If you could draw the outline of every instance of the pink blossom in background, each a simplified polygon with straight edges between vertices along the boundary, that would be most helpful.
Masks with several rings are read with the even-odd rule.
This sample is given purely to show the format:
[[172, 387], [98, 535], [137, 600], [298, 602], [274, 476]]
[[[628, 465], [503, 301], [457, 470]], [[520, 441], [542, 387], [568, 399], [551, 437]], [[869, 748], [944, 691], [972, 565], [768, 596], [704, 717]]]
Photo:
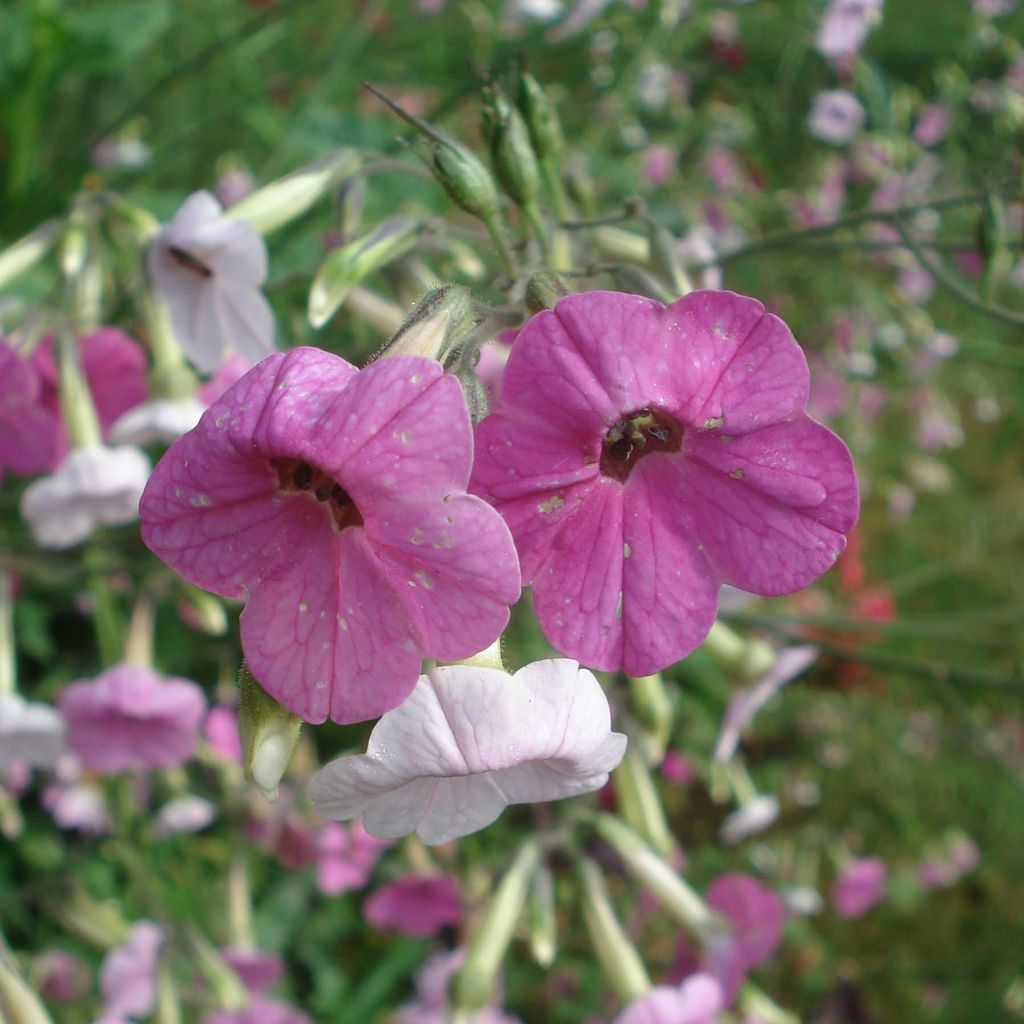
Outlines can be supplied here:
[[788, 328], [757, 301], [728, 292], [693, 292], [667, 307], [648, 298], [611, 292], [570, 295], [531, 319], [520, 332], [506, 368], [498, 409], [479, 424], [472, 487], [500, 510], [516, 538], [525, 584], [532, 585], [535, 612], [547, 637], [557, 649], [591, 667], [641, 676], [659, 671], [688, 654], [704, 639], [715, 618], [719, 586], [724, 582], [761, 595], [787, 594], [807, 585], [834, 563], [858, 514], [858, 494], [852, 460], [842, 440], [804, 414], [808, 393], [808, 364]]
[[156, 977], [159, 952], [165, 938], [162, 929], [152, 922], [143, 920], [133, 925], [125, 943], [112, 950], [104, 957], [100, 971], [100, 988], [103, 996], [103, 1017], [146, 1016], [153, 1012], [156, 1000]]
[[52, 815], [57, 825], [64, 830], [76, 830], [88, 835], [104, 835], [113, 831], [112, 819], [102, 789], [97, 785], [79, 780], [80, 770], [78, 759], [72, 756], [71, 760], [76, 767], [74, 775], [60, 779], [43, 790], [41, 803]]
[[41, 996], [48, 1001], [63, 1003], [74, 1003], [83, 1000], [92, 987], [92, 977], [88, 964], [79, 956], [60, 950], [53, 949], [43, 953], [35, 962], [33, 972]]
[[278, 1000], [257, 997], [251, 1000], [245, 1008], [234, 1010], [221, 1010], [203, 1017], [200, 1024], [313, 1024], [312, 1019], [305, 1013]]
[[229, 353], [219, 364], [209, 379], [200, 383], [197, 389], [197, 397], [203, 405], [208, 407], [216, 401], [234, 384], [253, 368], [255, 364], [249, 360], [235, 353]]
[[0, 472], [8, 470], [19, 475], [28, 476], [52, 470], [57, 464], [66, 448], [66, 441], [58, 420], [42, 401], [43, 386], [40, 376], [30, 361], [21, 357], [8, 342], [0, 340]]
[[217, 705], [210, 709], [204, 721], [203, 733], [211, 751], [217, 759], [226, 763], [242, 764], [243, 751], [239, 731], [237, 715], [234, 709], [225, 705]]
[[65, 725], [59, 713], [50, 705], [38, 702], [28, 702], [16, 693], [0, 693], [0, 774], [5, 773], [12, 764], [21, 763], [33, 767], [47, 768], [54, 766], [65, 748]]
[[80, 680], [67, 685], [58, 698], [58, 706], [67, 723], [69, 747], [80, 757], [86, 768], [103, 773], [175, 767], [184, 764], [193, 755], [206, 705], [205, 695], [198, 685], [186, 679], [164, 677], [148, 668], [126, 663], [113, 666], [92, 680]]
[[823, 56], [834, 59], [853, 56], [861, 49], [871, 28], [881, 20], [882, 0], [830, 0], [819, 24], [816, 42], [817, 49]]
[[[414, 999], [398, 1009], [393, 1018], [393, 1024], [450, 1024], [451, 1018], [448, 1001], [448, 991], [452, 979], [465, 960], [465, 951], [461, 948], [446, 952], [435, 953], [426, 960], [415, 976], [416, 994]], [[499, 1008], [504, 995], [499, 987], [492, 1002], [478, 1011], [474, 1017], [473, 1024], [521, 1024], [518, 1018], [506, 1015]]]
[[703, 169], [717, 193], [728, 196], [735, 195], [742, 191], [744, 186], [744, 175], [739, 162], [733, 150], [724, 145], [712, 145], [704, 156]]
[[256, 996], [261, 996], [284, 976], [285, 970], [284, 961], [276, 955], [259, 950], [228, 947], [221, 951], [225, 961], [238, 976], [249, 993]]
[[96, 445], [71, 450], [52, 474], [35, 479], [23, 492], [18, 509], [29, 526], [35, 541], [40, 547], [61, 550], [82, 542], [101, 526], [126, 524], [137, 519], [139, 500], [149, 476], [150, 462], [140, 449], [126, 445], [112, 448]]
[[733, 873], [718, 876], [708, 888], [706, 895], [707, 903], [726, 918], [729, 926], [728, 931], [717, 937], [705, 950], [705, 969], [717, 978], [723, 987], [726, 1004], [731, 1003], [748, 972], [771, 958], [781, 942], [786, 916], [785, 906], [779, 896], [749, 875]]
[[840, 146], [849, 143], [864, 125], [866, 113], [862, 104], [853, 94], [845, 89], [823, 91], [815, 97], [808, 119], [808, 128], [812, 135], [832, 145]]
[[229, 208], [248, 196], [254, 190], [254, 181], [252, 175], [244, 169], [235, 167], [225, 171], [220, 176], [214, 189], [215, 196], [224, 208]]
[[942, 104], [933, 103], [927, 105], [921, 110], [913, 130], [913, 139], [922, 146], [929, 147], [941, 141], [947, 134], [952, 118], [949, 108]]
[[688, 783], [697, 777], [692, 764], [687, 757], [675, 750], [667, 750], [661, 764], [661, 772], [664, 779], [669, 782], [679, 785]]
[[491, 403], [495, 402], [500, 391], [500, 384], [512, 345], [518, 332], [509, 330], [500, 332], [497, 336], [481, 348], [478, 361], [475, 368], [477, 376], [483, 384]]
[[366, 833], [361, 821], [357, 821], [347, 828], [337, 822], [328, 822], [319, 832], [316, 839], [317, 857], [317, 886], [323, 894], [334, 896], [365, 887], [374, 868], [382, 853], [391, 844]]
[[848, 168], [844, 160], [837, 158], [829, 161], [820, 184], [817, 188], [796, 199], [794, 211], [797, 223], [802, 227], [822, 226], [834, 222], [841, 213], [846, 200]]
[[249, 223], [224, 216], [220, 203], [206, 190], [192, 194], [150, 244], [147, 259], [148, 272], [157, 295], [166, 304], [176, 339], [187, 357], [204, 373], [215, 370], [225, 349], [231, 349], [255, 363], [273, 350], [273, 313], [260, 289], [267, 277], [267, 253], [265, 243]]
[[508, 805], [549, 801], [599, 789], [623, 756], [626, 740], [622, 734], [611, 732], [610, 708], [596, 677], [569, 660], [548, 660], [527, 665], [512, 676], [498, 670], [467, 666], [440, 667], [421, 677], [411, 696], [397, 709], [384, 715], [371, 732], [366, 754], [338, 759], [325, 766], [313, 779], [309, 790], [316, 814], [345, 821], [362, 813], [367, 832], [387, 839], [417, 832], [426, 843], [437, 844], [477, 831], [494, 821]]
[[831, 897], [834, 908], [839, 915], [845, 918], [858, 918], [884, 900], [888, 877], [888, 871], [884, 860], [878, 857], [852, 859], [845, 864], [832, 888]]
[[438, 934], [443, 928], [458, 925], [462, 918], [462, 911], [457, 878], [447, 875], [407, 875], [377, 889], [364, 903], [363, 912], [366, 921], [376, 928], [392, 930], [405, 935], [426, 937]]
[[677, 156], [673, 147], [666, 145], [653, 145], [644, 150], [642, 155], [644, 179], [653, 186], [663, 185], [671, 179], [677, 170]]
[[723, 990], [717, 979], [708, 974], [698, 973], [686, 978], [678, 988], [663, 986], [656, 987], [634, 1001], [615, 1019], [614, 1024], [715, 1024], [720, 1010], [724, 1009]]
[[355, 722], [375, 717], [399, 704], [416, 683], [423, 657], [457, 661], [487, 647], [503, 629], [520, 589], [516, 552], [503, 519], [478, 498], [465, 493], [474, 451], [470, 421], [459, 383], [434, 361], [417, 357], [384, 358], [359, 371], [338, 357], [314, 348], [298, 348], [266, 358], [208, 409], [197, 428], [173, 445], [155, 469], [141, 502], [143, 540], [188, 580], [223, 596], [247, 598], [240, 625], [242, 645], [249, 669], [268, 693], [305, 721]]

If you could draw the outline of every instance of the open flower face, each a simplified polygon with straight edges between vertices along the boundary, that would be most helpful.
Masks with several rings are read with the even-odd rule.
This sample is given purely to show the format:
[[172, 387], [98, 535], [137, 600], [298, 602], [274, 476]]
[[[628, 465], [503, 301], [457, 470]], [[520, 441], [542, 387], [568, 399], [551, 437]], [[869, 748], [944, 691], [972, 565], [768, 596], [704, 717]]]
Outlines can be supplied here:
[[215, 370], [225, 349], [231, 348], [255, 363], [273, 349], [273, 314], [260, 288], [267, 276], [267, 255], [265, 243], [249, 223], [224, 217], [219, 202], [207, 191], [193, 193], [152, 242], [148, 254], [148, 269], [156, 292], [167, 305], [174, 333], [185, 354], [203, 373]]
[[428, 843], [441, 843], [478, 830], [493, 822], [507, 805], [555, 800], [599, 789], [625, 752], [626, 736], [611, 732], [609, 703], [594, 675], [568, 660], [549, 660], [528, 665], [511, 677], [500, 670], [465, 666], [442, 667], [422, 676], [408, 701], [382, 718], [373, 729], [366, 754], [335, 760], [319, 772], [309, 788], [315, 811], [322, 816], [346, 820], [362, 814], [366, 831], [383, 838], [396, 838], [415, 831]]
[[852, 460], [842, 440], [804, 414], [809, 385], [806, 360], [787, 327], [757, 301], [728, 292], [694, 292], [667, 307], [644, 297], [608, 292], [573, 294], [531, 319], [518, 336], [507, 365], [497, 411], [479, 424], [472, 488], [501, 510], [517, 542], [525, 583], [533, 586], [536, 615], [553, 646], [591, 667], [643, 676], [659, 671], [694, 650], [715, 620], [719, 585], [725, 583], [762, 595], [787, 594], [808, 584], [833, 564], [858, 513], [858, 495]]
[[390, 357], [359, 371], [339, 357], [309, 347], [269, 356], [208, 409], [197, 427], [174, 445], [159, 464], [141, 502], [143, 540], [163, 559], [190, 581], [223, 596], [247, 599], [241, 622], [242, 645], [250, 671], [269, 694], [306, 722], [355, 722], [375, 717], [399, 704], [415, 686], [423, 657], [457, 661], [489, 646], [508, 622], [508, 606], [519, 597], [519, 570], [511, 535], [500, 516], [483, 501], [466, 493], [473, 451], [470, 420], [458, 382], [432, 360], [416, 357]]

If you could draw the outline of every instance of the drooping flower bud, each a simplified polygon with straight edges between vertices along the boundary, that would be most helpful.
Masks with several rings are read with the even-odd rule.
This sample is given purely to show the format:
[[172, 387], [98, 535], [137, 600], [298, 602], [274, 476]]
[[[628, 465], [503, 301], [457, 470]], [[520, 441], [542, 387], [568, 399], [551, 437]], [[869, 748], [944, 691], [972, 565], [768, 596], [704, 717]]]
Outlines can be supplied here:
[[401, 215], [389, 218], [367, 235], [329, 253], [317, 272], [311, 287], [308, 304], [308, 319], [314, 328], [322, 327], [346, 299], [354, 286], [376, 271], [409, 252], [423, 228], [421, 221], [414, 218]]
[[480, 322], [475, 315], [470, 290], [460, 285], [449, 284], [430, 290], [420, 301], [406, 319], [402, 326], [383, 347], [380, 358], [402, 355], [423, 356], [434, 359], [447, 367], [451, 357], [457, 353], [462, 343]]
[[717, 662], [727, 669], [736, 672], [745, 680], [754, 680], [768, 672], [773, 666], [776, 660], [776, 654], [769, 644], [762, 640], [746, 638], [720, 621], [715, 621], [702, 646]]
[[531, 886], [528, 909], [529, 939], [531, 952], [536, 962], [543, 967], [549, 967], [554, 961], [557, 951], [557, 917], [555, 899], [554, 879], [551, 870], [546, 864], [542, 863], [538, 867]]
[[522, 72], [519, 77], [517, 97], [517, 104], [527, 127], [534, 152], [542, 160], [560, 155], [564, 141], [560, 122], [555, 108], [550, 99], [534, 76], [528, 72]]
[[359, 165], [359, 156], [354, 150], [342, 148], [255, 191], [226, 211], [223, 216], [230, 219], [248, 221], [257, 232], [264, 235], [299, 217], [319, 200], [356, 171]]
[[520, 848], [515, 860], [501, 881], [468, 945], [465, 962], [452, 985], [453, 1002], [456, 1008], [466, 1010], [480, 1010], [493, 1001], [497, 992], [500, 966], [526, 902], [530, 884], [540, 860], [540, 850], [534, 842], [527, 841]]
[[296, 747], [302, 722], [299, 717], [289, 712], [266, 693], [244, 664], [239, 678], [241, 693], [239, 712], [239, 731], [242, 739], [246, 779], [254, 782], [271, 803], [278, 797], [279, 785]]
[[484, 109], [484, 133], [490, 145], [491, 161], [501, 186], [517, 205], [524, 207], [534, 202], [540, 188], [541, 177], [536, 155], [531, 145], [530, 135], [523, 117], [496, 85], [490, 91], [490, 102]]
[[0, 286], [4, 286], [23, 273], [29, 270], [45, 257], [61, 232], [61, 222], [55, 219], [45, 222], [31, 232], [0, 252]]

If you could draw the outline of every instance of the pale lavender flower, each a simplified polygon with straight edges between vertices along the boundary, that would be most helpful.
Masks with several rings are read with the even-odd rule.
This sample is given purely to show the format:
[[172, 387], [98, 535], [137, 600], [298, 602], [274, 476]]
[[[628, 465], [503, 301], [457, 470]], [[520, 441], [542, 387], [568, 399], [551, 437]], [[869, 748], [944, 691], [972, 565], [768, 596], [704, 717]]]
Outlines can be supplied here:
[[856, 96], [846, 90], [838, 89], [824, 91], [816, 95], [808, 119], [808, 130], [816, 137], [833, 145], [840, 146], [849, 143], [863, 126], [866, 116], [864, 108]]
[[164, 940], [163, 931], [153, 922], [143, 920], [134, 924], [125, 943], [109, 952], [104, 958], [100, 973], [100, 987], [102, 992], [104, 1017], [147, 1016], [154, 1010], [156, 999], [156, 972], [160, 948]]
[[267, 253], [265, 243], [249, 223], [223, 216], [221, 204], [206, 190], [192, 194], [149, 246], [147, 266], [156, 292], [167, 306], [175, 335], [185, 354], [202, 372], [212, 372], [217, 366], [224, 350], [230, 348], [256, 363], [273, 350], [273, 313], [260, 289], [267, 277]]
[[837, 58], [853, 56], [859, 52], [871, 28], [881, 20], [882, 0], [831, 0], [820, 22], [816, 42], [817, 49], [824, 57]]
[[417, 831], [426, 843], [437, 844], [478, 830], [493, 822], [507, 805], [554, 800], [599, 789], [624, 755], [626, 736], [611, 732], [608, 701], [594, 675], [568, 660], [547, 660], [528, 665], [512, 676], [495, 669], [465, 666], [439, 667], [422, 676], [412, 694], [401, 706], [383, 716], [372, 731], [366, 754], [337, 760], [322, 769], [309, 787], [315, 811], [324, 817], [346, 820], [363, 813], [365, 829], [372, 835], [391, 839]]
[[725, 1009], [722, 986], [711, 974], [697, 973], [685, 979], [680, 987], [657, 986], [632, 1002], [615, 1020], [614, 1024], [715, 1024], [719, 1010]]

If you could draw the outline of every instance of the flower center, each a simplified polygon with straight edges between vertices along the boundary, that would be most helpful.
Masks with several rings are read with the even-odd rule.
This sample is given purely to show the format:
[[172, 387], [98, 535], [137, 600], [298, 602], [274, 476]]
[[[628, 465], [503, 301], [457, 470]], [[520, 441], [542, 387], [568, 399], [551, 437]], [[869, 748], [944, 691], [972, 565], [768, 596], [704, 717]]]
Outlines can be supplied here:
[[213, 274], [212, 269], [200, 260], [188, 252], [176, 246], [170, 245], [167, 249], [168, 255], [182, 268], [204, 279], [212, 278]]
[[271, 460], [277, 473], [280, 491], [291, 494], [307, 493], [326, 506], [336, 529], [340, 531], [350, 527], [363, 525], [363, 519], [353, 500], [346, 491], [321, 469], [303, 460], [280, 458]]
[[681, 450], [683, 427], [672, 417], [660, 409], [644, 408], [627, 414], [611, 426], [604, 437], [600, 462], [600, 471], [605, 475], [624, 482], [638, 460], [644, 456], [660, 452], [675, 452]]

